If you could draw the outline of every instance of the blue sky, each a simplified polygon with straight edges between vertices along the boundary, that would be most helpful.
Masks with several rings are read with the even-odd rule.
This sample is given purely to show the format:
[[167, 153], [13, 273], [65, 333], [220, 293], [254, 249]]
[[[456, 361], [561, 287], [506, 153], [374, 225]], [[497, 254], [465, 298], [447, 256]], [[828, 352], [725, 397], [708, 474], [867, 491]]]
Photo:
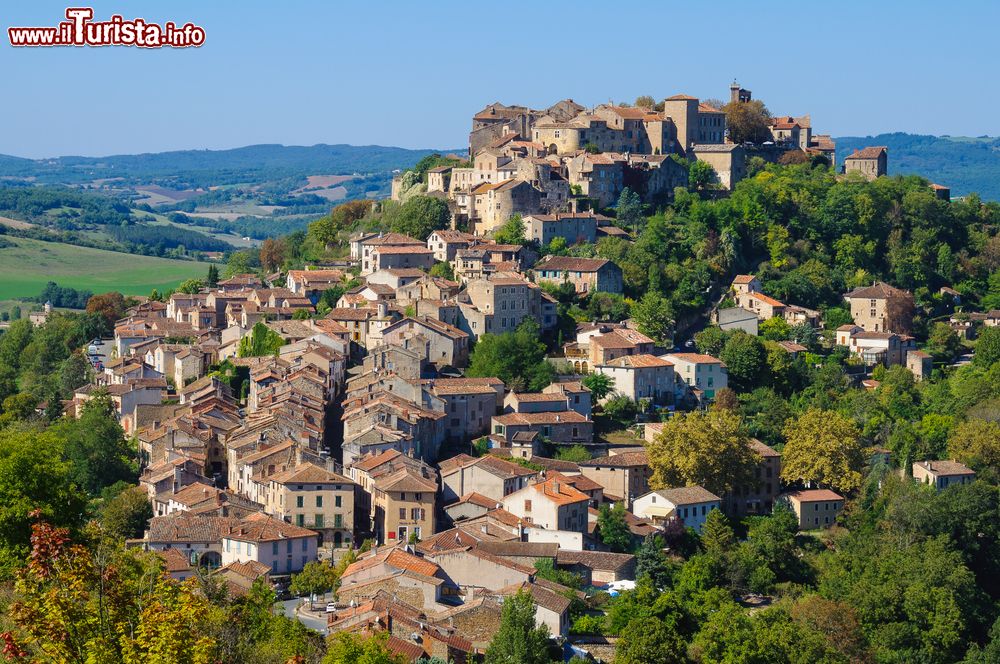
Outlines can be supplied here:
[[212, 1], [94, 2], [95, 18], [104, 20], [114, 13], [160, 23], [191, 21], [206, 28], [207, 42], [200, 49], [73, 48], [13, 49], [7, 41], [7, 26], [56, 25], [68, 5], [44, 0], [4, 2], [0, 17], [3, 35], [0, 47], [0, 153], [31, 157], [109, 154], [195, 148], [219, 149], [257, 143], [347, 143], [449, 148], [464, 145], [472, 113], [494, 100], [543, 106], [567, 96], [587, 105], [650, 94], [658, 98], [681, 92], [703, 97], [724, 97], [734, 76], [777, 114], [812, 114], [815, 130], [840, 135], [875, 134], [888, 131], [962, 135], [998, 134], [1000, 86], [993, 82], [1000, 3], [972, 1], [773, 2], [769, 0], [697, 2], [654, 1], [594, 2], [588, 0], [502, 3], [438, 0], [415, 2]]

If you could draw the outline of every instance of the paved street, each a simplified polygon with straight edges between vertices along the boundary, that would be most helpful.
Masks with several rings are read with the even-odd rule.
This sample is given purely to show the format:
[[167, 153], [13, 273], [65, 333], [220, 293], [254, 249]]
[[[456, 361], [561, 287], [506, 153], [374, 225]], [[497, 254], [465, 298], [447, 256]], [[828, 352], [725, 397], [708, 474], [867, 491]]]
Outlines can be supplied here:
[[[285, 615], [291, 617], [298, 619], [302, 624], [325, 635], [327, 634], [325, 615], [321, 613], [317, 614], [311, 614], [304, 611], [297, 613], [295, 609], [302, 600], [301, 598], [292, 598], [294, 599], [277, 602], [284, 610]], [[321, 610], [325, 605], [325, 600], [316, 602], [316, 607]]]

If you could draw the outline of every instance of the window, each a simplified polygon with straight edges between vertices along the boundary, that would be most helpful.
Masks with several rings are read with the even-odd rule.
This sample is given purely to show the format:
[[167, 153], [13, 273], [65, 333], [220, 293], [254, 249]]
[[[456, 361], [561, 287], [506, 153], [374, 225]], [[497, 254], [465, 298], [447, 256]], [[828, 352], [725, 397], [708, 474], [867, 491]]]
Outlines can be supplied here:
[[304, 552], [308, 551], [308, 539], [304, 537], [301, 541], [302, 546], [301, 547], [302, 551]]
[[276, 541], [272, 543], [272, 555], [277, 555], [278, 553], [278, 541], [277, 543]]
[[334, 527], [337, 528], [341, 528], [343, 524], [342, 521], [342, 515], [338, 514], [337, 513], [334, 517]]
[[420, 516], [420, 508], [411, 508], [410, 513], [410, 518], [415, 521], [419, 520]]
[[302, 496], [297, 496], [296, 499], [296, 507], [300, 508], [304, 507], [304, 497]]
[[529, 513], [532, 509], [532, 501], [530, 500], [525, 500], [524, 503], [524, 511]]
[[304, 515], [302, 514], [297, 514], [296, 517], [296, 525], [301, 526], [299, 527], [304, 526]]
[[341, 507], [342, 505], [342, 496], [336, 494], [335, 499], [335, 507]]
[[316, 498], [316, 507], [322, 507], [323, 505], [323, 496], [321, 495], [317, 495]]
[[414, 500], [419, 501], [421, 500], [422, 493], [416, 493], [414, 499]]
[[405, 520], [406, 518], [406, 508], [399, 508], [399, 519], [401, 520]]
[[290, 554], [292, 551], [292, 542], [291, 540], [287, 540], [286, 552]]

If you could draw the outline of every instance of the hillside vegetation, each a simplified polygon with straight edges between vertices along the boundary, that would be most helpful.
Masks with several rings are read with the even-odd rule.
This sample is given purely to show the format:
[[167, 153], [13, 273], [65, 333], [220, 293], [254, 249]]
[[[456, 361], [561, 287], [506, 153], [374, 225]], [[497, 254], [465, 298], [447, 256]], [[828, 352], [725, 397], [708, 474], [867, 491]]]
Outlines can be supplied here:
[[893, 133], [862, 137], [837, 137], [837, 163], [843, 163], [843, 159], [855, 149], [872, 145], [886, 145], [889, 150], [889, 174], [919, 174], [936, 183], [951, 187], [952, 196], [963, 196], [975, 192], [986, 200], [1000, 200], [1000, 138], [983, 136], [977, 138], [921, 135], [902, 133]]

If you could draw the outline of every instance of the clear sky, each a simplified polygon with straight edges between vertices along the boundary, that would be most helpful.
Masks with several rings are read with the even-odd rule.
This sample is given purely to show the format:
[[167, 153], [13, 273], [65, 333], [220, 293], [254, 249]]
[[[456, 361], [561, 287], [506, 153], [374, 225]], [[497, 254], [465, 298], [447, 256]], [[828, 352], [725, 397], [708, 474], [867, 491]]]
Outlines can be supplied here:
[[206, 28], [207, 43], [199, 49], [75, 48], [11, 48], [6, 27], [56, 25], [63, 17], [66, 3], [47, 0], [6, 1], [0, 16], [3, 33], [0, 49], [0, 153], [36, 158], [72, 154], [91, 156], [195, 148], [219, 149], [258, 143], [309, 145], [320, 143], [382, 144], [414, 148], [456, 148], [465, 145], [472, 113], [494, 100], [542, 107], [566, 96], [586, 105], [650, 94], [658, 99], [677, 93], [724, 98], [734, 77], [777, 114], [812, 114], [815, 131], [836, 135], [864, 135], [892, 131], [962, 135], [1000, 134], [999, 88], [995, 82], [1000, 2], [963, 0], [946, 3], [917, 0], [817, 1], [717, 0], [713, 2], [553, 0], [503, 3], [447, 0], [339, 2], [245, 0], [92, 1], [96, 20], [118, 13], [159, 23], [191, 21]]

